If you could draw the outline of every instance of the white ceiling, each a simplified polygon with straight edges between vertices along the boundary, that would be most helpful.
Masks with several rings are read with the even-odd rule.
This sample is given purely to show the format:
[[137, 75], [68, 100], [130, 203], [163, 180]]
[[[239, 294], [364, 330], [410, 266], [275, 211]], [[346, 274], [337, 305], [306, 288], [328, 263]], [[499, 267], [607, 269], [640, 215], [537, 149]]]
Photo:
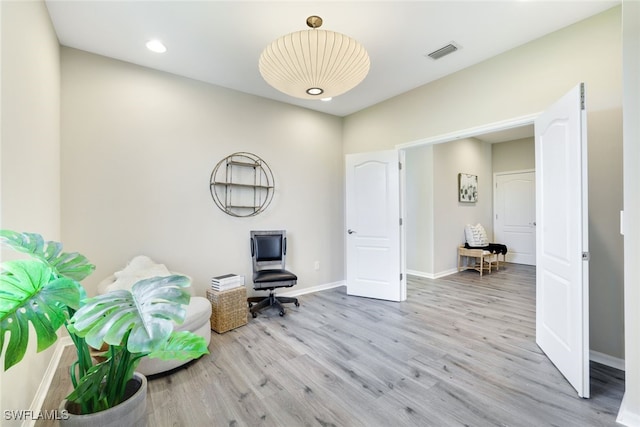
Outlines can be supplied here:
[[[77, 1], [45, 0], [61, 45], [79, 49], [272, 99], [339, 116], [345, 116], [474, 64], [617, 5], [619, 0], [562, 1], [558, 0], [446, 1], [316, 1], [300, 0], [293, 2], [258, 1]], [[265, 83], [258, 70], [258, 59], [264, 47], [279, 36], [306, 28], [306, 17], [313, 14], [320, 15], [324, 20], [323, 28], [346, 34], [362, 43], [370, 55], [371, 68], [367, 78], [356, 88], [328, 102], [301, 100], [280, 93]], [[453, 41], [460, 46], [460, 50], [435, 62], [425, 55]], [[151, 38], [161, 39], [169, 50], [163, 54], [150, 53], [143, 45]]]

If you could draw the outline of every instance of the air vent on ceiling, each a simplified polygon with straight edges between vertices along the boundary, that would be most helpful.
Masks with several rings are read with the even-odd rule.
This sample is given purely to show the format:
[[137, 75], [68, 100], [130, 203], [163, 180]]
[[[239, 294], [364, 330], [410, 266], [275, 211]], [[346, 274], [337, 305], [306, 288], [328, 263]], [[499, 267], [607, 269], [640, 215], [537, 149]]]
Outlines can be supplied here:
[[458, 50], [459, 46], [453, 43], [451, 43], [430, 53], [427, 56], [435, 60], [439, 59], [445, 56]]

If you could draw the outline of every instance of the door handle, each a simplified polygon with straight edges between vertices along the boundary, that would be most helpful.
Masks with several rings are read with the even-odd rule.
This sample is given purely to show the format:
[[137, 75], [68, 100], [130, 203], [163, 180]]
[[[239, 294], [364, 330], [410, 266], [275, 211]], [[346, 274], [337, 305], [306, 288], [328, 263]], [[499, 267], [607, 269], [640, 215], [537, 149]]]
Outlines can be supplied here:
[[348, 234], [353, 234], [357, 232], [351, 229], [348, 229]]

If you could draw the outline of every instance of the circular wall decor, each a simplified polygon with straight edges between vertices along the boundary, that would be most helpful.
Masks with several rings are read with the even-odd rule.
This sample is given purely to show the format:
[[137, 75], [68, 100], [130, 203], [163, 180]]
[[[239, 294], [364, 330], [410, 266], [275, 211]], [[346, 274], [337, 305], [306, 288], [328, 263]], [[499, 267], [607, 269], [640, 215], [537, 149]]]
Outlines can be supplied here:
[[219, 162], [212, 171], [210, 179], [210, 192], [215, 203], [223, 212], [236, 217], [248, 217], [257, 215], [266, 209], [272, 201], [274, 192], [274, 178], [270, 168], [261, 158], [254, 154], [246, 152], [237, 152], [226, 157]]

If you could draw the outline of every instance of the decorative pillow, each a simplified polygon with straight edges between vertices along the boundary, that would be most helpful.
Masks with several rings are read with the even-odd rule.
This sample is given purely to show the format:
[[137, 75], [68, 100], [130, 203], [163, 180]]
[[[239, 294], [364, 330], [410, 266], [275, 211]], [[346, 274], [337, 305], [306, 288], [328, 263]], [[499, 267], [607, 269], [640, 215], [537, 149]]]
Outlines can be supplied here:
[[150, 258], [143, 255], [134, 257], [131, 261], [129, 261], [126, 267], [122, 270], [114, 273], [116, 278], [128, 276], [147, 269], [152, 267], [157, 264]]
[[138, 256], [129, 262], [127, 266], [122, 270], [114, 273], [116, 280], [99, 290], [103, 293], [119, 289], [130, 290], [134, 284], [143, 279], [154, 277], [163, 277], [170, 276], [172, 273], [168, 270], [164, 264], [156, 264], [149, 258], [145, 256]]
[[473, 225], [467, 224], [465, 227], [465, 239], [469, 246], [474, 247], [483, 247], [489, 245], [488, 237], [485, 229], [481, 224]]
[[485, 246], [489, 245], [489, 240], [486, 231], [482, 225], [478, 223], [476, 226], [476, 229], [478, 233], [480, 244], [480, 246]]

